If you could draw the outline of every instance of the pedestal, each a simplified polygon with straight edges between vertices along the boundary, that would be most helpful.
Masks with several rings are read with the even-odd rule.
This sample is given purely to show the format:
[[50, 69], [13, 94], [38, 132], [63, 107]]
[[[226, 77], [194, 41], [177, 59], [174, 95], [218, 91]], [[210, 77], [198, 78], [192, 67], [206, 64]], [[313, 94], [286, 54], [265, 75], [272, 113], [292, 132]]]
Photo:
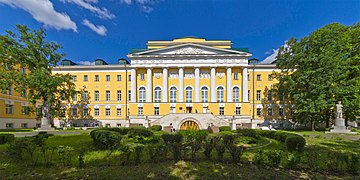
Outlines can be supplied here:
[[327, 133], [331, 133], [346, 134], [357, 134], [357, 132], [351, 132], [350, 130], [346, 129], [345, 122], [346, 121], [342, 118], [336, 118], [335, 120], [335, 124], [333, 129], [331, 130], [329, 131], [331, 132], [325, 132]]
[[51, 125], [48, 119], [44, 117], [41, 119], [41, 127], [37, 130], [41, 131], [56, 130], [52, 127], [51, 126]]

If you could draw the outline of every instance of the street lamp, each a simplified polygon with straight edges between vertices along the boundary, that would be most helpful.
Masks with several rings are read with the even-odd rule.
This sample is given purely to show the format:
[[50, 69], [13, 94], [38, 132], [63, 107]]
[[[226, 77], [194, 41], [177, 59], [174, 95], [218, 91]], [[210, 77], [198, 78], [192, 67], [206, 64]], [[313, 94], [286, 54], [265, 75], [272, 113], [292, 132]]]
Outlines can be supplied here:
[[255, 67], [259, 60], [255, 58], [250, 59], [248, 61], [249, 65], [252, 65], [253, 75], [252, 81], [253, 87], [252, 85], [253, 97], [253, 102], [252, 106], [253, 106], [252, 110], [253, 112], [251, 122], [251, 128], [252, 126], [253, 121], [255, 118], [255, 75], [254, 73]]
[[129, 121], [129, 128], [130, 126], [130, 119], [128, 117], [128, 74], [127, 67], [128, 61], [126, 59], [122, 58], [118, 59], [118, 64], [124, 64], [125, 68], [125, 119]]

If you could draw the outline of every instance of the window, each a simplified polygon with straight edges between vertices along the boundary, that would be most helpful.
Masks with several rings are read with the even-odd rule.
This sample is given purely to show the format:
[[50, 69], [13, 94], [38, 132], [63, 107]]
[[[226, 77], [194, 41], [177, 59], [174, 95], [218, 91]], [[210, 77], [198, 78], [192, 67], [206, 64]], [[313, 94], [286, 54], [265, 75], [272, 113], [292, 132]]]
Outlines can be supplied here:
[[88, 81], [88, 75], [84, 75], [83, 79], [84, 77], [83, 81], [84, 79], [84, 82], [86, 82]]
[[261, 90], [257, 90], [256, 95], [256, 100], [259, 101], [261, 100]]
[[268, 80], [271, 81], [273, 80], [273, 78], [272, 74], [269, 74], [268, 76]]
[[273, 114], [272, 108], [268, 108], [268, 116], [272, 116]]
[[159, 107], [154, 107], [154, 115], [159, 115]]
[[155, 93], [154, 97], [154, 101], [157, 102], [161, 102], [161, 88], [160, 87], [156, 87], [154, 91], [154, 95]]
[[122, 76], [121, 75], [117, 75], [117, 81], [122, 81]]
[[110, 75], [106, 75], [106, 81], [110, 81]]
[[100, 81], [99, 80], [99, 75], [95, 75], [94, 80], [96, 82]]
[[6, 127], [7, 129], [14, 128], [14, 123], [6, 123]]
[[145, 77], [144, 79], [144, 74], [140, 74], [140, 80], [143, 81], [144, 81]]
[[121, 108], [117, 108], [116, 113], [117, 116], [121, 116]]
[[22, 106], [22, 107], [21, 111], [23, 115], [28, 115], [29, 113], [29, 107], [27, 106]]
[[94, 101], [99, 101], [99, 91], [95, 91], [94, 94]]
[[106, 108], [105, 110], [105, 114], [106, 116], [110, 116], [110, 108]]
[[268, 101], [272, 101], [272, 91], [270, 89], [268, 92]]
[[131, 81], [131, 75], [128, 75], [128, 81]]
[[248, 90], [248, 100], [250, 100], [250, 90]]
[[219, 115], [224, 115], [224, 107], [219, 107]]
[[117, 127], [121, 127], [121, 124], [117, 124]]
[[117, 93], [117, 101], [121, 101], [122, 100], [121, 95], [121, 90], [118, 90]]
[[186, 90], [186, 102], [192, 102], [192, 88], [191, 87], [187, 87]]
[[89, 95], [88, 91], [84, 91], [84, 101], [88, 101], [89, 99]]
[[261, 116], [262, 112], [261, 114], [262, 110], [261, 108], [257, 108], [256, 111], [257, 116]]
[[9, 104], [6, 104], [6, 114], [13, 114], [13, 110], [14, 106]]
[[128, 90], [128, 101], [131, 101], [131, 90]]
[[84, 108], [83, 111], [83, 116], [85, 116], [85, 117], [89, 115], [88, 111], [89, 113], [88, 108]]
[[257, 76], [257, 81], [261, 81], [261, 75], [259, 73]]
[[239, 102], [239, 87], [234, 87], [233, 90], [233, 102]]
[[143, 115], [143, 107], [138, 107], [138, 115]]
[[94, 116], [99, 116], [99, 108], [95, 108], [94, 111]]
[[172, 103], [176, 102], [177, 96], [176, 98], [177, 94], [177, 90], [176, 87], [171, 87], [170, 90], [170, 102]]
[[236, 71], [234, 74], [234, 80], [238, 80], [239, 78], [238, 77], [238, 73]]
[[250, 81], [250, 74], [247, 74], [248, 81]]
[[110, 101], [110, 91], [106, 91], [106, 101]]
[[72, 76], [72, 81], [75, 82], [77, 81], [77, 76], [75, 75]]
[[201, 94], [202, 102], [208, 102], [208, 88], [206, 87], [202, 87], [201, 90]]
[[224, 88], [222, 87], [218, 87], [217, 90], [217, 102], [224, 102]]
[[23, 128], [28, 128], [28, 124], [26, 123], [22, 123], [21, 126]]
[[71, 114], [72, 116], [76, 116], [77, 114], [77, 108], [72, 108], [72, 113]]
[[284, 116], [284, 109], [283, 108], [279, 108], [279, 114], [280, 116]]
[[235, 113], [236, 115], [240, 115], [241, 113], [241, 107], [236, 107]]
[[146, 100], [146, 91], [145, 87], [140, 87], [139, 92], [139, 102], [145, 102]]

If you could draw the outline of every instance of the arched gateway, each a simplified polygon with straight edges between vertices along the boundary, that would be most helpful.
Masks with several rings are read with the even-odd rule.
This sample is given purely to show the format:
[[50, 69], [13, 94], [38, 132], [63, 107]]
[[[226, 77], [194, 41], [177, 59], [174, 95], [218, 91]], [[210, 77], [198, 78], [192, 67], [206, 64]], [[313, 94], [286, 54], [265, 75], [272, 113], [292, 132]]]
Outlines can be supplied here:
[[195, 130], [199, 130], [199, 126], [194, 120], [190, 119], [186, 119], [182, 124], [181, 123], [180, 130], [185, 130], [190, 129]]

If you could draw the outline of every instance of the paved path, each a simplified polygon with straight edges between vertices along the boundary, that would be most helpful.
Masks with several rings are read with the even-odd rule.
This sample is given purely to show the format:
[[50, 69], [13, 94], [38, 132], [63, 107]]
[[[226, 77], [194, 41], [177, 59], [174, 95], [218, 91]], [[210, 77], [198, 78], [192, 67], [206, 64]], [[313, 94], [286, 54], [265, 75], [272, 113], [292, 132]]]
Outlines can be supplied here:
[[[75, 135], [83, 133], [80, 131], [48, 131], [47, 130], [48, 134], [61, 135]], [[33, 131], [31, 132], [18, 132], [12, 133], [16, 136], [14, 137], [20, 137], [33, 136], [37, 135], [40, 131]]]

